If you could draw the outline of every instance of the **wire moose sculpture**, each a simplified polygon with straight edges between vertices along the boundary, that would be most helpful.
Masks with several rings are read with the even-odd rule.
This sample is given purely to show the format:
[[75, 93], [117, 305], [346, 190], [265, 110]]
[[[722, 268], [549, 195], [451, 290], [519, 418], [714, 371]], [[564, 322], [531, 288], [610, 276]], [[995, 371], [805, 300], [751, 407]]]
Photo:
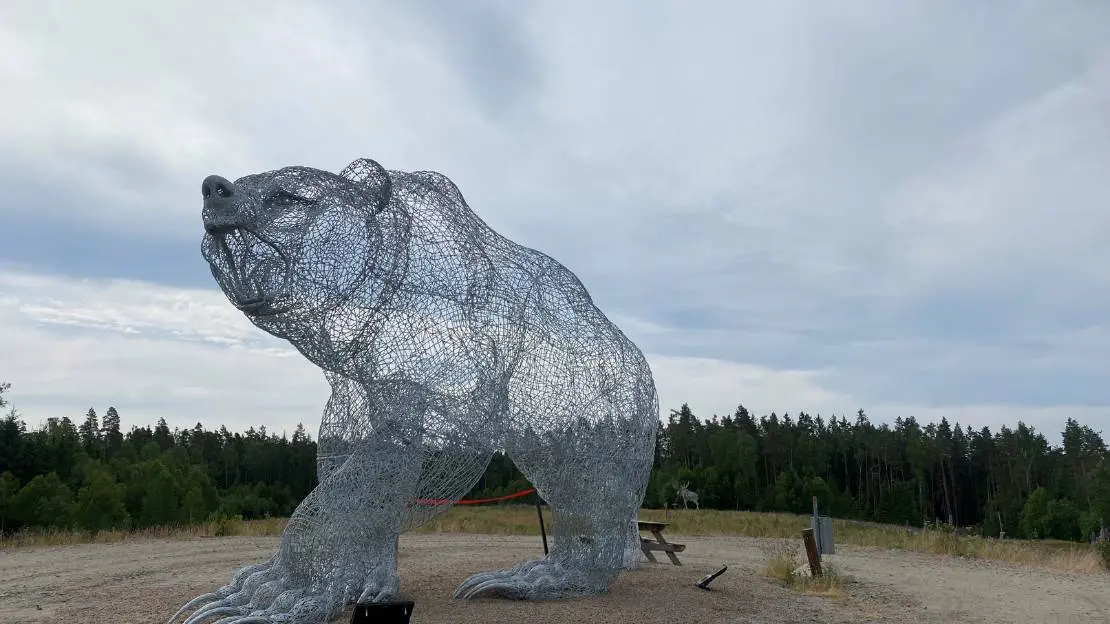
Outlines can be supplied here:
[[684, 482], [677, 488], [677, 492], [684, 506], [684, 509], [688, 509], [688, 503], [692, 502], [695, 506], [696, 509], [700, 510], [698, 496], [695, 492], [688, 489], [689, 482]]

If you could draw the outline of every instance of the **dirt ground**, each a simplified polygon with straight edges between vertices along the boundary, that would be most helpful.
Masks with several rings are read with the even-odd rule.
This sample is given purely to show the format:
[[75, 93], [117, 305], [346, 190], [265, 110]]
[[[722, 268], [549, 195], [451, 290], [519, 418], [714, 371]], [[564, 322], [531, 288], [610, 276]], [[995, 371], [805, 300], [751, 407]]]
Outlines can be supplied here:
[[[845, 576], [844, 597], [837, 599], [803, 596], [781, 587], [759, 573], [777, 541], [740, 538], [670, 538], [687, 546], [681, 568], [662, 561], [622, 575], [605, 597], [533, 604], [494, 600], [457, 602], [450, 599], [454, 587], [473, 572], [503, 567], [543, 554], [539, 538], [459, 535], [417, 535], [401, 537], [402, 594], [416, 602], [412, 623], [600, 622], [645, 624], [698, 622], [759, 623], [849, 622], [936, 623], [1110, 623], [1110, 575], [1067, 574], [998, 563], [846, 547], [825, 558]], [[232, 537], [175, 541], [155, 540], [130, 543], [24, 548], [0, 552], [0, 622], [7, 624], [38, 623], [161, 623], [186, 601], [227, 581], [237, 567], [266, 559], [276, 546], [277, 538]], [[694, 587], [695, 581], [725, 563], [729, 571], [714, 581], [709, 592]]]

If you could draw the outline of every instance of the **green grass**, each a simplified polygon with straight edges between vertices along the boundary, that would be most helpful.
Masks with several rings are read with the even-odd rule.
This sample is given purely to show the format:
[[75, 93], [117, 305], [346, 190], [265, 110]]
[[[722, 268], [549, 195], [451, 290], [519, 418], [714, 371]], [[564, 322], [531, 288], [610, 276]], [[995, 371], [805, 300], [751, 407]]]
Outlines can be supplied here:
[[25, 530], [0, 539], [0, 549], [41, 546], [60, 546], [87, 543], [112, 543], [160, 539], [174, 540], [231, 536], [280, 536], [284, 530], [287, 520], [281, 517], [262, 520], [221, 519], [185, 526], [156, 526], [133, 531], [109, 530], [94, 532], [83, 530], [55, 530], [33, 529]]
[[[836, 544], [899, 550], [930, 554], [988, 559], [1076, 572], [1096, 572], [1103, 569], [1099, 553], [1091, 545], [1061, 541], [1000, 540], [975, 536], [961, 536], [945, 531], [913, 529], [867, 522], [833, 519], [833, 531]], [[671, 510], [641, 510], [641, 520], [668, 522], [667, 534], [686, 536], [735, 536], [791, 539], [800, 537], [801, 530], [809, 527], [809, 516], [789, 514], [704, 510]], [[523, 535], [537, 535], [539, 531], [535, 508], [522, 505], [480, 507], [456, 507], [419, 529], [420, 533], [469, 533]], [[545, 518], [550, 533], [550, 513], [545, 507]]]

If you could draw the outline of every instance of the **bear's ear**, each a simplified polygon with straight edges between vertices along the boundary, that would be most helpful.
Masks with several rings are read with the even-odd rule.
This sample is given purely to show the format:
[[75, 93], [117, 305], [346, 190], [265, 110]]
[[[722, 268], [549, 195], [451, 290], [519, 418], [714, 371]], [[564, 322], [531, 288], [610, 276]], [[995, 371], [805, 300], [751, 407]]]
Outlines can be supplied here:
[[387, 171], [376, 161], [366, 158], [361, 158], [352, 162], [338, 174], [363, 187], [374, 203], [373, 211], [377, 213], [382, 211], [388, 204], [391, 198], [391, 179]]

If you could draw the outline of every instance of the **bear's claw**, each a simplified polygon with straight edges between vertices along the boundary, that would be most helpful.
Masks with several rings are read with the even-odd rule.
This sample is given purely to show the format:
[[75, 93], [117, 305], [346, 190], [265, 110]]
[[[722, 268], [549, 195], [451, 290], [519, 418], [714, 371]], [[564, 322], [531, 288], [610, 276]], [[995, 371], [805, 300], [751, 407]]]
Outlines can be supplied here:
[[469, 599], [481, 597], [498, 597], [516, 600], [539, 600], [556, 599], [571, 595], [579, 595], [600, 592], [591, 590], [591, 584], [587, 582], [582, 573], [568, 568], [558, 561], [550, 559], [541, 559], [523, 563], [503, 570], [475, 574], [459, 585], [454, 594], [454, 598]]
[[288, 590], [275, 595], [260, 588], [245, 606], [228, 604], [229, 599], [211, 603], [199, 609], [187, 620], [185, 624], [200, 624], [207, 622], [215, 624], [323, 624], [336, 616], [345, 606], [346, 601], [337, 596], [315, 595], [304, 596], [304, 592], [300, 590]]
[[191, 609], [195, 609], [182, 624], [321, 624], [335, 617], [357, 597], [359, 602], [378, 602], [395, 598], [399, 592], [399, 577], [389, 559], [376, 565], [360, 580], [339, 568], [334, 569], [331, 579], [322, 579], [307, 589], [290, 587], [284, 566], [274, 563], [252, 566], [237, 574], [231, 583], [214, 592], [199, 597], [186, 604], [169, 620], [171, 624]]

